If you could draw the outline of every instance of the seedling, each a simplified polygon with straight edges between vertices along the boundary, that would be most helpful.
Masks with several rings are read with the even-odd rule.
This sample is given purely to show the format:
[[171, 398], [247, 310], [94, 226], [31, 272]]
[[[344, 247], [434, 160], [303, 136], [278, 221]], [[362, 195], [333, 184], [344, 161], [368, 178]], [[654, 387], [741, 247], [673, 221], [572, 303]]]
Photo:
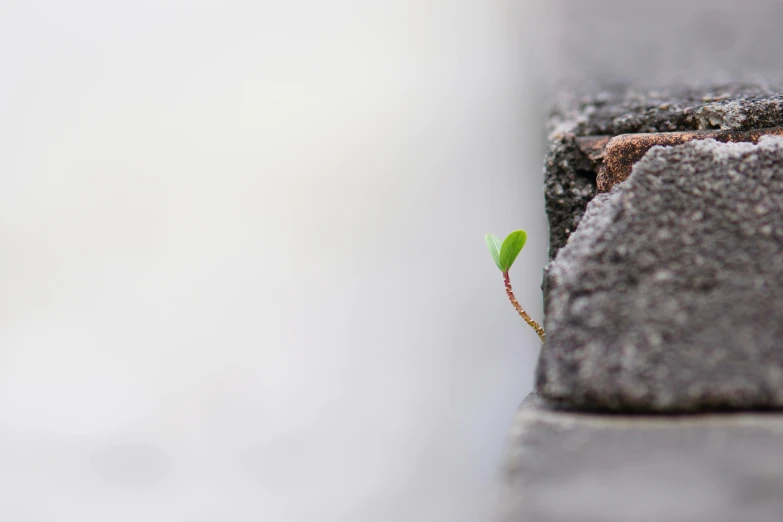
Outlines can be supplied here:
[[509, 274], [509, 270], [524, 246], [526, 242], [527, 235], [524, 230], [517, 230], [509, 234], [502, 243], [498, 237], [490, 233], [486, 234], [485, 240], [493, 259], [503, 275], [507, 296], [517, 312], [525, 321], [538, 335], [543, 343], [545, 339], [545, 334], [543, 329], [537, 322], [533, 320], [521, 306], [516, 299], [511, 286]]

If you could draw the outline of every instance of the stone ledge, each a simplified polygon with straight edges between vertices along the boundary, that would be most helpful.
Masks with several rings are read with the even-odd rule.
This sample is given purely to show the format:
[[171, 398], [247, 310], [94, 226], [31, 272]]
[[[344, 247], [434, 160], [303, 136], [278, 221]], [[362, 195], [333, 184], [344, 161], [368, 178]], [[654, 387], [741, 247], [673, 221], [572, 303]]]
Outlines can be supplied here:
[[730, 522], [749, 520], [756, 522], [779, 522], [783, 515], [783, 414], [765, 413], [710, 414], [682, 416], [627, 416], [579, 413], [552, 408], [534, 393], [524, 401], [517, 414], [511, 434], [501, 506], [503, 522]]

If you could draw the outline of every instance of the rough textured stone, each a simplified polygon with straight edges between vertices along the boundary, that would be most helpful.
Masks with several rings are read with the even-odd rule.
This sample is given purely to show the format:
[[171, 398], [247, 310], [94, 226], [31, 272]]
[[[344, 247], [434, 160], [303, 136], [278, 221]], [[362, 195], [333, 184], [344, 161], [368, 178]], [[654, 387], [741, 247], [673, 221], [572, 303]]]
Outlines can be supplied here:
[[500, 520], [507, 522], [733, 522], [741, 521], [779, 522], [783, 517], [783, 414], [757, 413], [681, 416], [620, 416], [583, 414], [551, 409], [535, 396], [530, 396], [518, 411], [511, 434]]
[[549, 149], [545, 163], [545, 188], [546, 210], [549, 223], [550, 241], [550, 258], [554, 257], [560, 247], [565, 244], [571, 232], [575, 230], [588, 204], [596, 194], [597, 182], [597, 167], [579, 148], [574, 133], [550, 135]]
[[765, 136], [755, 145], [748, 143], [719, 143], [713, 140], [696, 141], [674, 147], [653, 147], [636, 166], [628, 180], [592, 200], [580, 225], [545, 273], [546, 343], [542, 350], [537, 371], [537, 386], [543, 397], [580, 407], [632, 411], [688, 411], [712, 409], [783, 407], [783, 144], [783, 137]]
[[577, 147], [576, 138], [595, 135], [615, 136], [627, 133], [643, 133], [719, 129], [736, 131], [783, 126], [783, 97], [780, 90], [770, 86], [745, 84], [694, 88], [675, 88], [652, 91], [620, 86], [595, 90], [592, 94], [564, 93], [556, 105], [549, 122], [549, 148], [545, 162], [545, 185], [546, 205], [550, 226], [550, 259], [554, 257], [578, 224], [588, 203], [596, 194], [596, 163]]
[[575, 93], [563, 93], [558, 101], [550, 121], [550, 132], [570, 132], [580, 136], [710, 129], [743, 130], [778, 126], [783, 119], [783, 97], [780, 90], [766, 85], [734, 84], [698, 88], [684, 87], [656, 90], [650, 90], [620, 86], [606, 88], [590, 95]]

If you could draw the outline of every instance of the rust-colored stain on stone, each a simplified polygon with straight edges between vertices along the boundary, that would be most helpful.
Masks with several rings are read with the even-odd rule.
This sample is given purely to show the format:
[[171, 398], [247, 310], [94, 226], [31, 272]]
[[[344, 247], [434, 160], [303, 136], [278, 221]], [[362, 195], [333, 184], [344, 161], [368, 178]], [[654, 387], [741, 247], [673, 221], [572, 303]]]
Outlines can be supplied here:
[[597, 176], [597, 188], [599, 192], [608, 192], [615, 184], [626, 180], [631, 173], [633, 165], [644, 156], [646, 152], [654, 146], [672, 146], [695, 140], [711, 138], [721, 142], [749, 142], [756, 143], [762, 135], [783, 135], [783, 127], [743, 131], [721, 130], [628, 134], [616, 136], [610, 139], [606, 136], [593, 136], [577, 138], [577, 145], [590, 160], [601, 164]]

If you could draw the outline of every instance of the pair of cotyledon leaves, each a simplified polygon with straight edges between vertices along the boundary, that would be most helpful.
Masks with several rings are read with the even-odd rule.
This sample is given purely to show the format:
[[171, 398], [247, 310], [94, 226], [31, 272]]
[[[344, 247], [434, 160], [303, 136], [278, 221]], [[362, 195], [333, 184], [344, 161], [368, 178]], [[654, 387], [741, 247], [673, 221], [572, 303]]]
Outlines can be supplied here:
[[505, 275], [508, 271], [526, 243], [527, 236], [525, 230], [517, 230], [512, 232], [501, 242], [498, 237], [490, 233], [486, 233], [485, 240], [493, 259], [498, 267]]

